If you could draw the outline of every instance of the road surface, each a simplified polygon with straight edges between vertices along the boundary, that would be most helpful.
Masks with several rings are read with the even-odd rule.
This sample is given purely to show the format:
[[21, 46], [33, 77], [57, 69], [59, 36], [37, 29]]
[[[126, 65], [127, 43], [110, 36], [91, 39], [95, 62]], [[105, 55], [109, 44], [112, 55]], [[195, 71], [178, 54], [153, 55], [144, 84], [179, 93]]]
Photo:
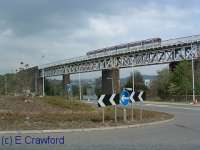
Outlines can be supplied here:
[[[113, 130], [98, 131], [82, 132], [66, 133], [54, 134], [29, 134], [19, 135], [24, 137], [28, 136], [35, 137], [39, 137], [56, 136], [60, 137], [64, 136], [65, 140], [65, 145], [31, 145], [23, 144], [7, 146], [3, 146], [1, 145], [0, 149], [13, 150], [200, 150], [200, 107], [182, 107], [163, 105], [156, 106], [149, 103], [145, 108], [149, 109], [171, 113], [175, 115], [175, 120], [167, 123], [156, 125], [138, 128], [133, 128]], [[6, 135], [7, 136], [20, 136], [15, 134]], [[5, 136], [1, 134], [1, 138]]]

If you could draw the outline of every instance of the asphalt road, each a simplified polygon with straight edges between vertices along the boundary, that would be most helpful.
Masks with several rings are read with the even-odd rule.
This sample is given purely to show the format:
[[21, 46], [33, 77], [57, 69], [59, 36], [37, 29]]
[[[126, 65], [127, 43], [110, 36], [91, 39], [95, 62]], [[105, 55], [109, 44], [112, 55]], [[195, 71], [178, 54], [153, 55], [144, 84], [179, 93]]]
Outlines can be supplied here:
[[147, 105], [146, 108], [159, 111], [167, 112], [175, 114], [175, 120], [167, 123], [145, 127], [124, 129], [112, 130], [101, 131], [79, 132], [70, 133], [54, 134], [33, 134], [15, 135], [17, 134], [4, 135], [0, 134], [2, 140], [2, 136], [9, 136], [13, 137], [18, 136], [27, 137], [25, 136], [37, 137], [56, 136], [60, 137], [64, 136], [65, 140], [65, 145], [41, 145], [29, 144], [31, 145], [24, 144], [5, 146], [1, 145], [0, 149], [13, 150], [200, 150], [200, 108], [195, 108], [191, 107], [181, 108], [174, 106], [166, 106], [162, 105], [158, 106]]

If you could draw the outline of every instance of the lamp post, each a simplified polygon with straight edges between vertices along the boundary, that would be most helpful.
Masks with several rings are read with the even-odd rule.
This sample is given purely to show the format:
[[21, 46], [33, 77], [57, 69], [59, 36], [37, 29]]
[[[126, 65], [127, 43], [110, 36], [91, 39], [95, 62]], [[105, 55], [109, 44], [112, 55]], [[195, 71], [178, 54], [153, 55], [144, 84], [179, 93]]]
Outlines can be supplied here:
[[[196, 103], [195, 96], [195, 84], [194, 71], [194, 53], [192, 53], [192, 84], [193, 98], [193, 103]], [[191, 49], [193, 49], [192, 43], [191, 45]]]
[[82, 94], [81, 81], [81, 76], [79, 72], [79, 97], [81, 102], [82, 98]]
[[193, 91], [193, 102], [195, 102], [195, 84], [194, 81], [195, 83], [194, 78], [194, 58], [192, 58], [192, 77]]
[[[45, 94], [45, 71], [43, 67], [42, 72], [42, 95], [44, 98]], [[42, 55], [41, 57], [43, 61], [45, 57], [45, 56], [46, 55]]]
[[[135, 89], [134, 83], [135, 85], [134, 81], [135, 83], [134, 76], [134, 69], [132, 65], [132, 83], [133, 93]], [[133, 101], [131, 104], [131, 119], [133, 122]]]
[[43, 78], [42, 76], [43, 81], [42, 88], [42, 95], [44, 98], [45, 94], [45, 78], [44, 69], [42, 70]]

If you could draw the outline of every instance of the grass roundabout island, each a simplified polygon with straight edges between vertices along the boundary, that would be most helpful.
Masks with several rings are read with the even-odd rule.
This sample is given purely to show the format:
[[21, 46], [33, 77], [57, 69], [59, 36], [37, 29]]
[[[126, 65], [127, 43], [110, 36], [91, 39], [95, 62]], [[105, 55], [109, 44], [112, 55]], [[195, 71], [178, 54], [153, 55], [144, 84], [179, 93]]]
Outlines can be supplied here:
[[127, 122], [123, 122], [123, 109], [118, 107], [117, 112], [117, 118], [118, 122], [115, 124], [114, 117], [114, 107], [105, 107], [105, 124], [102, 123], [102, 109], [94, 105], [89, 104], [75, 100], [71, 101], [67, 101], [62, 97], [42, 97], [44, 98], [36, 97], [27, 99], [23, 97], [0, 97], [0, 131], [17, 130], [47, 130], [66, 129], [89, 128], [108, 127], [113, 126], [128, 125], [132, 125], [144, 123], [148, 123], [158, 121], [162, 121], [167, 120], [172, 118], [174, 116], [166, 113], [144, 110], [142, 112], [142, 121], [140, 117], [141, 110], [134, 108], [134, 112], [133, 121], [131, 121], [131, 109], [127, 109]]

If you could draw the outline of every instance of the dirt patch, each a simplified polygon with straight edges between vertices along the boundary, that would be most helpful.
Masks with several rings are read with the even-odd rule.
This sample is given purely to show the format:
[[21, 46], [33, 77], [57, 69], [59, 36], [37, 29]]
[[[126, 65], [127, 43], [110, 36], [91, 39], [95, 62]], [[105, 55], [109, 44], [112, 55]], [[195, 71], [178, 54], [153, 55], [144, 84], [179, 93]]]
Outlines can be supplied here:
[[[114, 126], [128, 124], [134, 124], [147, 122], [158, 121], [169, 119], [173, 117], [173, 116], [165, 113], [161, 113], [150, 111], [143, 110], [142, 115], [142, 121], [140, 115], [141, 111], [137, 109], [134, 109], [134, 121], [129, 121], [125, 123], [123, 121], [123, 109], [119, 108], [117, 112], [118, 114], [118, 123], [114, 122], [114, 107], [107, 107], [105, 110], [105, 124], [102, 124], [102, 109], [95, 106], [78, 101], [67, 101], [63, 98], [59, 97], [51, 97], [26, 99], [22, 97], [0, 97], [0, 130], [25, 130], [48, 129], [58, 129], [81, 128], [87, 128], [105, 126]], [[127, 120], [131, 120], [131, 110], [127, 109]]]

